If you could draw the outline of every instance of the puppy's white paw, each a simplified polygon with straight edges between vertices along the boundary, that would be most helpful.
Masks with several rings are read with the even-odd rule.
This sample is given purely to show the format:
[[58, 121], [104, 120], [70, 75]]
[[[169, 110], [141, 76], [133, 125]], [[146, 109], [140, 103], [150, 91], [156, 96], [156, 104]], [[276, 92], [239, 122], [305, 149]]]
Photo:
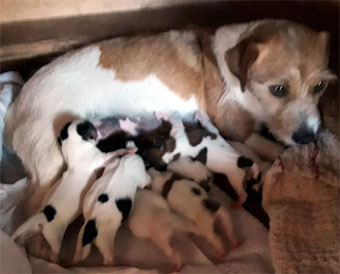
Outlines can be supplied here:
[[232, 202], [230, 206], [231, 206], [231, 208], [235, 209], [239, 209], [243, 205], [247, 198], [247, 195], [243, 196], [245, 197], [239, 197], [239, 199], [235, 201]]
[[256, 191], [256, 192], [260, 192], [261, 188], [262, 190], [263, 184], [261, 182], [260, 183], [254, 184], [252, 187], [252, 189]]
[[171, 258], [172, 262], [172, 266], [169, 272], [171, 273], [175, 273], [179, 272], [182, 267], [182, 261], [178, 253], [176, 252], [174, 252]]
[[113, 265], [113, 258], [104, 258], [103, 263], [103, 265], [109, 266], [107, 265]]
[[261, 173], [259, 165], [254, 161], [251, 167], [250, 166], [251, 178], [256, 181], [261, 180]]

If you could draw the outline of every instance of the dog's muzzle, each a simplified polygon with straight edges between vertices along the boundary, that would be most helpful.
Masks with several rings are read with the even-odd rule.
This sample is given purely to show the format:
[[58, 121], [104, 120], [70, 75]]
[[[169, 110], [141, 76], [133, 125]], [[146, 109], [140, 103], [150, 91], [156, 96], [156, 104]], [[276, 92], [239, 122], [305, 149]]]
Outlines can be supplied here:
[[292, 138], [295, 143], [300, 144], [307, 144], [314, 141], [316, 138], [318, 130], [319, 132], [319, 127], [316, 129], [307, 125], [307, 123], [303, 123], [301, 127], [295, 132], [293, 133]]

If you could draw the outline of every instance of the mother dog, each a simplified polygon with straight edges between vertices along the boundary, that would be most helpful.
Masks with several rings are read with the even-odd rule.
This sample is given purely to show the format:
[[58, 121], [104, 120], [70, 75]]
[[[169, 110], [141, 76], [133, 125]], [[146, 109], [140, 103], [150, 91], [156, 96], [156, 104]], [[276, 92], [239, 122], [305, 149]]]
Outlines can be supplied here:
[[329, 81], [336, 77], [327, 69], [328, 59], [328, 35], [324, 32], [319, 33], [292, 22], [280, 20], [262, 20], [253, 22], [220, 27], [213, 35], [197, 35], [191, 31], [171, 31], [154, 35], [112, 39], [88, 46], [68, 53], [42, 68], [26, 83], [21, 92], [10, 108], [7, 116], [6, 137], [22, 161], [32, 180], [32, 190], [28, 210], [32, 213], [39, 205], [45, 192], [58, 176], [63, 165], [63, 160], [56, 142], [55, 133], [60, 131], [64, 124], [75, 117], [98, 118], [119, 114], [132, 116], [154, 111], [167, 112], [177, 112], [183, 117], [189, 118], [197, 109], [207, 113], [224, 137], [242, 141], [259, 128], [260, 123], [265, 123], [276, 138], [288, 145], [308, 143], [313, 140], [320, 126], [320, 120], [317, 104], [322, 93]]

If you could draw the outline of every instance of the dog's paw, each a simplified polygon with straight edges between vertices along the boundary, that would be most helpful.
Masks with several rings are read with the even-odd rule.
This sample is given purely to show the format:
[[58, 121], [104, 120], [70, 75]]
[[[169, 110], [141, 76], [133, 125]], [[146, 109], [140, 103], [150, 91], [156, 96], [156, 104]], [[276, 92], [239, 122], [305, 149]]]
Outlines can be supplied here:
[[261, 172], [259, 167], [257, 163], [256, 164], [255, 161], [251, 167], [252, 179], [253, 179], [258, 182], [261, 180]]
[[257, 192], [260, 192], [262, 190], [263, 184], [259, 183], [255, 184], [252, 186], [252, 188], [253, 190]]
[[227, 255], [227, 254], [224, 249], [220, 249], [222, 250], [218, 250], [215, 255], [215, 259], [219, 260], [220, 261], [225, 260]]
[[103, 263], [103, 265], [108, 266], [113, 265], [113, 263], [114, 265], [113, 258], [104, 258]]
[[231, 208], [233, 209], [237, 209], [241, 208], [244, 202], [245, 201], [239, 200], [235, 201], [233, 201], [230, 205]]
[[175, 273], [179, 272], [182, 267], [182, 261], [178, 253], [174, 253], [171, 259], [172, 263], [172, 265], [169, 272], [171, 273]]
[[236, 249], [242, 246], [244, 242], [245, 241], [235, 241], [231, 243], [233, 244], [232, 245], [234, 249]]

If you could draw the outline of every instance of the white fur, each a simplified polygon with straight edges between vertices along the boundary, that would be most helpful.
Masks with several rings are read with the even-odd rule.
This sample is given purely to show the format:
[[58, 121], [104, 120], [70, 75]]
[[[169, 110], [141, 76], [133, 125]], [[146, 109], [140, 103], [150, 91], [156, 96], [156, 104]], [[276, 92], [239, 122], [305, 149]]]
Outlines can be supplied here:
[[[113, 264], [113, 252], [115, 236], [123, 217], [115, 202], [120, 199], [128, 198], [133, 202], [137, 187], [143, 188], [149, 184], [151, 180], [150, 176], [146, 172], [142, 158], [137, 155], [127, 155], [113, 162], [107, 166], [101, 178], [95, 182], [85, 197], [83, 205], [83, 213], [85, 220], [79, 234], [76, 253], [74, 259], [75, 262], [85, 259], [89, 254], [91, 249], [92, 243], [82, 246], [82, 240], [88, 221], [94, 220], [98, 234], [93, 241], [96, 245], [104, 257], [104, 265]], [[102, 194], [107, 194], [109, 200], [104, 203], [98, 201], [98, 197]]]
[[[234, 149], [218, 134], [216, 140], [209, 137], [204, 137], [201, 143], [195, 146], [191, 145], [186, 134], [182, 121], [174, 116], [169, 116], [167, 115], [163, 118], [172, 123], [172, 127], [170, 134], [176, 141], [176, 147], [172, 152], [168, 152], [163, 155], [162, 160], [166, 163], [170, 163], [175, 155], [179, 153], [184, 157], [196, 157], [202, 149], [207, 148], [207, 160], [206, 165], [212, 172], [221, 173], [227, 176], [230, 183], [240, 198], [234, 205], [236, 207], [240, 206], [245, 202], [247, 195], [243, 187], [244, 180], [246, 179], [246, 172], [244, 169], [237, 167], [237, 161], [241, 154]], [[255, 162], [251, 167], [252, 175], [256, 179], [259, 174], [259, 168]], [[205, 125], [209, 122], [202, 120], [202, 125]]]
[[[184, 116], [197, 110], [197, 104], [195, 98], [184, 100], [166, 87], [156, 76], [150, 75], [141, 81], [122, 81], [115, 79], [115, 72], [98, 66], [100, 54], [99, 46], [93, 45], [86, 48], [68, 53], [38, 71], [24, 86], [20, 95], [10, 108], [8, 114], [8, 138], [12, 138], [12, 145], [32, 178], [33, 186], [32, 202], [41, 200], [41, 192], [34, 193], [34, 188], [51, 184], [62, 167], [63, 161], [56, 144], [53, 128], [54, 119], [60, 114], [68, 112], [83, 118], [98, 118], [116, 115], [124, 115], [135, 116], [151, 111], [178, 112]], [[32, 205], [32, 211], [39, 205]]]
[[197, 182], [208, 182], [212, 175], [212, 172], [204, 165], [201, 162], [192, 160], [188, 157], [180, 157], [178, 160], [170, 162], [167, 166], [167, 170], [173, 172], [182, 176], [193, 180]]
[[307, 126], [308, 128], [313, 130], [314, 134], [315, 133], [319, 130], [321, 122], [320, 121], [320, 117], [316, 116], [311, 116], [307, 118]]
[[[120, 154], [115, 152], [106, 154], [97, 149], [95, 145], [95, 140], [89, 141], [84, 141], [78, 133], [76, 129], [77, 125], [84, 121], [76, 121], [71, 124], [68, 129], [68, 138], [62, 141], [62, 149], [67, 165], [67, 169], [60, 179], [47, 195], [43, 202], [43, 206], [39, 212], [30, 218], [13, 233], [12, 238], [23, 243], [30, 235], [41, 232], [51, 248], [51, 254], [50, 259], [55, 262], [58, 261], [58, 255], [61, 247], [61, 243], [65, 232], [68, 225], [77, 217], [80, 212], [82, 197], [82, 192], [86, 189], [95, 170], [103, 166], [111, 158]], [[53, 220], [48, 221], [45, 215], [42, 211], [47, 206], [52, 206], [56, 212]]]

